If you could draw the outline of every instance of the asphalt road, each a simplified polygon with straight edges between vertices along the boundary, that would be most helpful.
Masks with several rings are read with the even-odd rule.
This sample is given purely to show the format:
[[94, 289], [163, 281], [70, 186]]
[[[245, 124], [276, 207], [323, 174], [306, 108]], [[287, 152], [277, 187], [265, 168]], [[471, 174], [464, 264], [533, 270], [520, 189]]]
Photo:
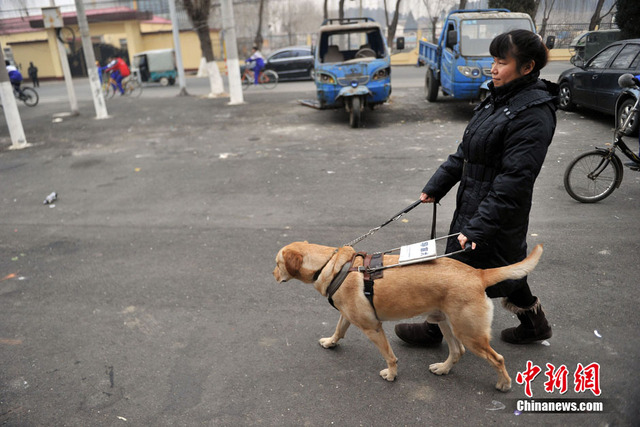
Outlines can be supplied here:
[[[395, 68], [392, 101], [365, 116], [363, 128], [353, 130], [342, 111], [320, 111], [300, 106], [296, 100], [314, 96], [311, 82], [281, 84], [273, 91], [249, 89], [243, 105], [229, 106], [226, 99], [175, 96], [175, 88], [147, 87], [140, 99], [114, 99], [107, 104], [111, 118], [98, 121], [80, 80], [77, 85], [81, 116], [55, 120], [53, 114], [66, 110], [62, 83], [43, 83], [41, 104], [34, 108], [19, 106], [30, 148], [13, 152], [4, 120], [0, 128], [0, 424], [14, 426], [62, 425], [73, 426], [392, 425], [635, 425], [639, 418], [640, 387], [634, 377], [639, 368], [637, 275], [640, 175], [627, 170], [621, 187], [601, 203], [586, 206], [573, 201], [562, 188], [562, 176], [567, 163], [580, 152], [611, 141], [613, 118], [586, 112], [558, 113], [558, 129], [536, 186], [528, 243], [545, 245], [545, 254], [529, 280], [552, 324], [554, 336], [542, 344], [520, 347], [500, 342], [499, 332], [517, 321], [495, 301], [493, 347], [504, 356], [514, 389], [504, 394], [494, 389], [495, 373], [486, 362], [468, 352], [447, 377], [430, 374], [428, 365], [446, 358], [446, 346], [429, 350], [406, 347], [393, 334], [393, 321], [384, 326], [399, 363], [398, 377], [392, 384], [378, 377], [385, 362], [365, 336], [354, 327], [336, 350], [323, 350], [316, 341], [333, 333], [339, 314], [311, 287], [295, 282], [276, 284], [271, 274], [277, 249], [297, 239], [336, 247], [361, 235], [415, 200], [426, 180], [455, 147], [474, 106], [445, 99], [431, 105], [422, 98], [423, 68]], [[358, 250], [379, 251], [428, 238], [431, 210], [421, 207], [357, 245]], [[604, 403], [604, 413], [535, 414], [518, 411], [518, 401], [586, 399], [587, 404]], [[547, 364], [567, 369], [568, 392], [545, 391]], [[530, 362], [543, 370], [532, 383], [532, 400], [515, 378]], [[453, 192], [441, 202], [437, 227], [439, 236], [446, 232], [454, 203]], [[599, 396], [594, 396], [594, 381], [581, 382], [579, 366], [599, 366]], [[205, 79], [188, 78], [187, 88], [195, 95], [207, 94]], [[53, 207], [42, 202], [52, 190], [60, 195]]]

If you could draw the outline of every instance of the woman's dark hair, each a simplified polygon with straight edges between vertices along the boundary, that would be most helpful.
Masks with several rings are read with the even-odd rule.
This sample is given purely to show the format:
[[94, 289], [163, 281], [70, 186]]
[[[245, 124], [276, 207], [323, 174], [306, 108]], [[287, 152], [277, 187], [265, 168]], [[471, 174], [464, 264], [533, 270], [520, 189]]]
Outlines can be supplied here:
[[490, 45], [490, 54], [495, 57], [504, 59], [508, 56], [512, 56], [516, 61], [517, 68], [520, 70], [522, 66], [534, 60], [534, 65], [532, 72], [540, 71], [546, 64], [548, 60], [548, 51], [539, 35], [530, 31], [518, 29], [505, 33], [499, 35], [493, 39]]

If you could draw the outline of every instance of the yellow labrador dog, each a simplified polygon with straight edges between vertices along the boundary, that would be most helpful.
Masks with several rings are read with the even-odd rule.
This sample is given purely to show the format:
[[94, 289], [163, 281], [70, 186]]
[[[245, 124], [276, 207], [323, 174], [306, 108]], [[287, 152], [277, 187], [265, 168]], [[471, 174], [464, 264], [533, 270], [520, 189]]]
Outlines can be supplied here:
[[[489, 361], [498, 373], [497, 389], [504, 392], [511, 388], [511, 379], [506, 371], [503, 357], [491, 348], [490, 340], [493, 305], [485, 294], [486, 288], [508, 279], [518, 279], [527, 275], [535, 268], [542, 253], [542, 245], [537, 245], [525, 260], [509, 266], [485, 270], [473, 268], [450, 258], [441, 258], [423, 263], [385, 269], [383, 278], [375, 280], [373, 307], [364, 294], [363, 274], [356, 271], [350, 273], [332, 297], [334, 305], [341, 313], [335, 332], [331, 337], [319, 339], [324, 348], [334, 348], [352, 323], [362, 330], [377, 347], [387, 363], [387, 368], [379, 373], [386, 380], [393, 381], [397, 374], [397, 360], [382, 329], [382, 321], [398, 320], [424, 315], [430, 323], [438, 323], [450, 349], [448, 357], [443, 363], [430, 364], [430, 371], [438, 375], [447, 374], [464, 353], [466, 347], [480, 357]], [[295, 279], [312, 284], [323, 296], [327, 296], [327, 288], [346, 263], [354, 259], [355, 250], [348, 246], [336, 248], [301, 242], [294, 242], [282, 248], [276, 256], [276, 266], [273, 272], [275, 279], [279, 282]], [[392, 265], [398, 262], [398, 255], [383, 255], [383, 265]], [[362, 265], [361, 257], [356, 257], [353, 266]]]

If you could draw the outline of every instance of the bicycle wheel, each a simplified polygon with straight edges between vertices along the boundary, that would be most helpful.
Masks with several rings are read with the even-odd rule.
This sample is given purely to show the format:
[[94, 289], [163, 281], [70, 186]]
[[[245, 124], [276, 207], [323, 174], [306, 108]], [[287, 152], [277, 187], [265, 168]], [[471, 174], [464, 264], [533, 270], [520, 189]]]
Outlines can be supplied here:
[[142, 85], [136, 80], [129, 80], [126, 84], [124, 90], [125, 88], [125, 94], [134, 97], [139, 97], [142, 93]]
[[569, 164], [564, 175], [564, 186], [568, 194], [574, 199], [583, 203], [595, 203], [609, 196], [615, 189], [620, 178], [618, 168], [613, 160], [605, 152], [594, 150], [580, 155]]
[[275, 71], [271, 70], [265, 70], [262, 74], [259, 79], [260, 84], [266, 89], [271, 89], [275, 88], [278, 82], [278, 75]]
[[112, 99], [115, 94], [116, 90], [112, 84], [108, 84], [106, 85], [107, 86], [103, 85], [103, 94], [105, 99]]
[[23, 95], [21, 98], [25, 105], [32, 107], [37, 105], [39, 101], [39, 96], [37, 92], [32, 88], [28, 87], [23, 87], [22, 89]]
[[247, 73], [243, 73], [241, 77], [241, 81], [243, 90], [248, 89], [253, 83], [253, 81]]

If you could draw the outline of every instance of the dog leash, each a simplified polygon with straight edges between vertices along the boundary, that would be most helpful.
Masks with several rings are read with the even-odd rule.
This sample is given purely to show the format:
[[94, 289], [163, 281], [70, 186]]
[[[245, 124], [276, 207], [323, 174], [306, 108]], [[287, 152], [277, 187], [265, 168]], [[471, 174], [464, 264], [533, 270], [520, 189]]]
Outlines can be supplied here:
[[[396, 221], [404, 215], [422, 203], [423, 202], [419, 199], [414, 202], [399, 212], [391, 218], [379, 226], [371, 229], [368, 232], [361, 236], [344, 245], [345, 246], [350, 246], [352, 247], [367, 237], [372, 235], [379, 230], [392, 222]], [[434, 201], [433, 206], [433, 215], [432, 220], [431, 239], [435, 239], [437, 210], [436, 204]]]

